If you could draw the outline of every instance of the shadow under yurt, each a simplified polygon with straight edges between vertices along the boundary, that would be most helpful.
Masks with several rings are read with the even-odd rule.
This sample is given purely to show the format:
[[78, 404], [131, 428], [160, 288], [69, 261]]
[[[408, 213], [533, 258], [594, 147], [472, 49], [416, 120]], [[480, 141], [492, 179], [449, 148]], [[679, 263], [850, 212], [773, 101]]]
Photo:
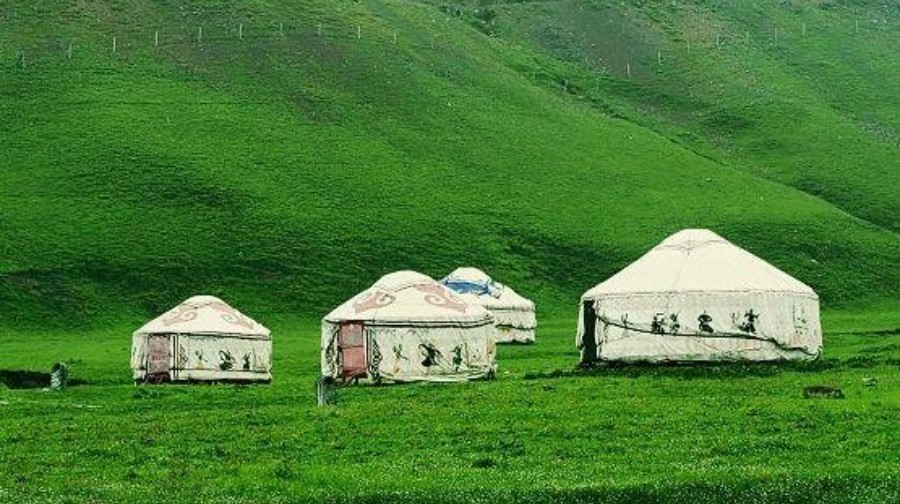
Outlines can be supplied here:
[[272, 344], [270, 330], [241, 313], [220, 299], [212, 296], [193, 296], [134, 332], [131, 361], [134, 381], [139, 382], [181, 382], [204, 381], [266, 382], [271, 381], [271, 366]]
[[708, 230], [688, 229], [672, 235], [620, 272], [586, 292], [581, 298], [576, 345], [581, 351], [583, 364], [595, 361], [636, 361], [643, 362], [808, 360], [818, 358], [822, 348], [818, 296], [811, 288], [763, 260]]
[[385, 275], [369, 288], [344, 303], [323, 318], [322, 327], [321, 373], [323, 377], [349, 382], [361, 379], [376, 383], [387, 381], [396, 382], [424, 381], [441, 382], [461, 381], [493, 377], [496, 367], [496, 356], [492, 316], [483, 307], [468, 303], [428, 276], [412, 271], [401, 271]]
[[440, 282], [455, 292], [466, 301], [480, 305], [489, 311], [495, 318], [496, 342], [501, 343], [534, 343], [537, 323], [534, 302], [520, 295], [508, 286], [494, 280], [480, 269], [469, 267], [462, 267], [456, 269]]

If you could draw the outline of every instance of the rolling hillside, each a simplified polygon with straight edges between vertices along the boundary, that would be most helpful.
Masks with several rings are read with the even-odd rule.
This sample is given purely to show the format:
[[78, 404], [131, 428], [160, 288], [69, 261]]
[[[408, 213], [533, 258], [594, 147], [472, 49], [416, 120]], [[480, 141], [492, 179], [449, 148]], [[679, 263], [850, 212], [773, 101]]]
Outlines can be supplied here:
[[[0, 4], [0, 326], [8, 329], [67, 324], [92, 325], [145, 317], [199, 291], [222, 296], [263, 319], [269, 314], [319, 315], [386, 272], [410, 267], [438, 277], [460, 264], [476, 264], [537, 299], [544, 313], [569, 313], [578, 294], [630, 262], [667, 235], [685, 227], [709, 227], [815, 287], [826, 307], [895, 306], [900, 293], [898, 219], [897, 84], [897, 8], [825, 2], [816, 8], [772, 2], [665, 8], [650, 3], [532, 2], [485, 7], [407, 2], [179, 2], [13, 2]], [[760, 40], [775, 24], [784, 30], [778, 42]], [[797, 23], [806, 23], [807, 38], [797, 39]], [[861, 17], [860, 33], [844, 24]]]

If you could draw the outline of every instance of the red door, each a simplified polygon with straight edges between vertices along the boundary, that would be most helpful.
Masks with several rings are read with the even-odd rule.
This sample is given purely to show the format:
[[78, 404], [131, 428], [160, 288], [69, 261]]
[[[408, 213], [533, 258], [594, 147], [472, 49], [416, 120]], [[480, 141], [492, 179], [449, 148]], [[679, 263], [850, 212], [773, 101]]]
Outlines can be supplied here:
[[169, 335], [154, 335], [149, 337], [148, 345], [149, 349], [148, 355], [147, 372], [148, 376], [158, 379], [166, 379], [170, 370], [170, 352], [171, 348]]
[[357, 323], [351, 322], [342, 324], [340, 330], [339, 346], [340, 350], [341, 375], [343, 379], [362, 377], [366, 376], [366, 357], [364, 343], [364, 327], [362, 323]]

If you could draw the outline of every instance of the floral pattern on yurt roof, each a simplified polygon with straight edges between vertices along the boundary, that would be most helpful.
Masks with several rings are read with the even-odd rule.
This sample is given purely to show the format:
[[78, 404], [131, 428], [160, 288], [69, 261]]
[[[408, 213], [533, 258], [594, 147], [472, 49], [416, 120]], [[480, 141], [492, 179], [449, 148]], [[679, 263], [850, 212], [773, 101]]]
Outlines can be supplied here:
[[401, 271], [386, 275], [376, 282], [372, 286], [335, 309], [324, 318], [326, 321], [351, 320], [391, 323], [413, 322], [418, 323], [488, 323], [492, 317], [484, 308], [466, 301], [428, 276], [412, 271]]
[[198, 334], [226, 334], [265, 338], [270, 337], [270, 330], [248, 317], [217, 297], [205, 295], [197, 295], [186, 300], [167, 312], [149, 322], [135, 332], [135, 334], [161, 334], [165, 333]]

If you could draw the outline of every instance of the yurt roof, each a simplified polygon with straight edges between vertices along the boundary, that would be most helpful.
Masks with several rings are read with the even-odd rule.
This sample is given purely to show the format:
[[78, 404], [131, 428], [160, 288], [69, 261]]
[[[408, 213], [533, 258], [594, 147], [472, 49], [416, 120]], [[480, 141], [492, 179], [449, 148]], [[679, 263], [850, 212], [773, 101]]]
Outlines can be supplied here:
[[818, 297], [811, 288], [751, 253], [733, 244], [711, 231], [703, 229], [687, 229], [671, 235], [643, 256], [613, 276], [586, 292], [581, 299], [592, 299], [606, 295], [621, 295], [645, 293], [713, 292], [740, 292], [761, 291], [798, 293], [813, 297]]
[[164, 333], [237, 335], [248, 337], [266, 338], [270, 337], [270, 330], [232, 307], [217, 297], [205, 295], [198, 295], [184, 301], [169, 311], [149, 322], [135, 332], [135, 334], [159, 334]]
[[494, 280], [482, 270], [472, 267], [459, 267], [441, 280], [442, 284], [453, 290], [462, 297], [482, 305], [488, 309], [529, 310], [534, 310], [534, 303], [528, 299], [520, 295], [508, 286]]
[[492, 316], [482, 307], [464, 300], [447, 288], [426, 275], [412, 271], [398, 271], [384, 276], [367, 289], [341, 305], [324, 317], [324, 321], [360, 321], [394, 325], [417, 324], [481, 325], [492, 322]]

